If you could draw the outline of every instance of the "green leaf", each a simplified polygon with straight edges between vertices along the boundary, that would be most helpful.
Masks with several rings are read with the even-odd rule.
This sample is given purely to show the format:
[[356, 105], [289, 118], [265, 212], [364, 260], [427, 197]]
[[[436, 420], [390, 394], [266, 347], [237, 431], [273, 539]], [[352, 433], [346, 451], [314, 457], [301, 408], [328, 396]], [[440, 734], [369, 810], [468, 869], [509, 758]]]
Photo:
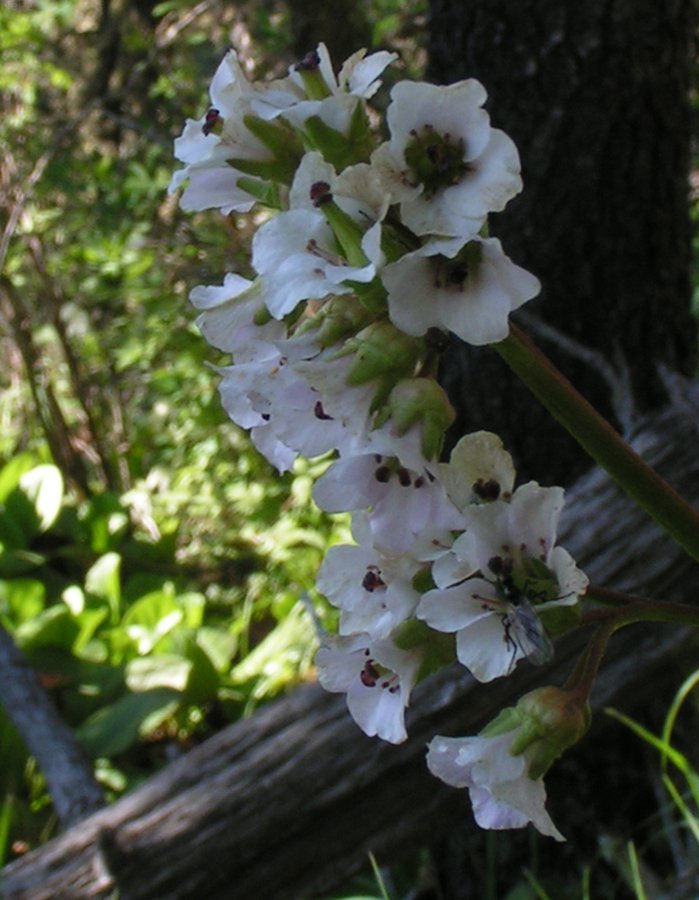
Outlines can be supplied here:
[[192, 663], [186, 688], [186, 702], [193, 705], [202, 705], [216, 696], [220, 683], [219, 676], [211, 660], [204, 650], [194, 641], [190, 641], [187, 650], [187, 658]]
[[126, 683], [129, 689], [134, 692], [142, 692], [162, 687], [166, 687], [178, 692], [184, 692], [193, 666], [192, 661], [176, 654], [167, 654], [163, 653], [131, 660], [126, 667]]
[[217, 671], [221, 673], [227, 671], [230, 667], [232, 659], [237, 650], [238, 640], [236, 636], [220, 628], [203, 626], [196, 631], [195, 638], [196, 642], [206, 654]]
[[19, 577], [44, 564], [46, 560], [44, 556], [30, 551], [21, 549], [9, 550], [5, 548], [0, 543], [0, 579], [11, 579]]
[[61, 605], [50, 607], [32, 619], [21, 624], [15, 633], [18, 644], [25, 650], [46, 644], [52, 644], [72, 650], [79, 632], [79, 625], [66, 607]]
[[64, 494], [64, 482], [60, 471], [56, 466], [47, 464], [38, 466], [23, 474], [19, 480], [19, 486], [22, 491], [32, 503], [38, 519], [40, 531], [45, 532], [54, 524], [60, 511]]
[[0, 504], [4, 501], [10, 493], [13, 490], [18, 486], [20, 479], [25, 473], [36, 466], [37, 460], [33, 453], [29, 452], [25, 452], [15, 456], [0, 469]]
[[0, 508], [0, 540], [5, 550], [23, 550], [28, 548], [32, 540], [40, 532], [40, 519], [32, 502], [20, 488], [15, 488], [7, 497], [4, 504], [4, 508]]
[[45, 604], [46, 588], [44, 583], [36, 579], [26, 578], [15, 578], [0, 582], [0, 608], [4, 607], [14, 622], [20, 623], [31, 619], [39, 614], [43, 609]]
[[110, 552], [99, 558], [89, 570], [85, 577], [85, 587], [87, 591], [97, 597], [106, 601], [110, 611], [112, 623], [116, 623], [119, 618], [121, 606], [121, 592], [120, 573], [121, 559], [120, 555], [114, 552]]
[[134, 603], [125, 613], [120, 626], [135, 644], [138, 654], [143, 655], [151, 652], [159, 642], [183, 621], [184, 613], [173, 594], [168, 591], [158, 591], [146, 595]]
[[122, 697], [113, 704], [98, 711], [89, 717], [76, 731], [76, 735], [91, 757], [109, 757], [124, 752], [142, 735], [147, 733], [175, 712], [179, 704], [179, 693], [165, 686], [152, 690], [136, 693], [130, 693]]

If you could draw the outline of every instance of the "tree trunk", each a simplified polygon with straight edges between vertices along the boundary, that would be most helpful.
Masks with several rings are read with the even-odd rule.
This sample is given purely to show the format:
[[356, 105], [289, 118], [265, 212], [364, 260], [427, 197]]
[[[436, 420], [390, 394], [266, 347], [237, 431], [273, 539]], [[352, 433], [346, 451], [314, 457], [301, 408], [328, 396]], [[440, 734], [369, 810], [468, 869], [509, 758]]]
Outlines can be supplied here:
[[[499, 709], [540, 683], [560, 683], [570, 668], [572, 655], [582, 646], [584, 634], [572, 633], [559, 643], [556, 660], [544, 669], [523, 665], [515, 676], [478, 686], [461, 667], [450, 667], [422, 683], [415, 692], [408, 718], [409, 741], [394, 747], [365, 737], [349, 718], [342, 697], [325, 694], [315, 685], [306, 686], [220, 733], [124, 798], [3, 870], [0, 888], [2, 900], [106, 900], [118, 894], [121, 900], [299, 900], [328, 890], [365, 865], [369, 850], [383, 863], [429, 841], [469, 816], [466, 792], [451, 789], [429, 776], [424, 763], [425, 743], [436, 734], [473, 734]], [[596, 583], [641, 592], [661, 592], [665, 598], [693, 600], [699, 586], [699, 568], [596, 469], [571, 490], [562, 523], [561, 540]], [[591, 702], [597, 712], [609, 704], [642, 704], [656, 688], [659, 670], [667, 667], [668, 655], [677, 660], [685, 640], [681, 629], [636, 626], [620, 633], [612, 643]], [[695, 503], [699, 498], [699, 459], [696, 452], [699, 388], [654, 420], [646, 421], [633, 443], [679, 490]], [[568, 754], [567, 801], [552, 792], [550, 808], [562, 832], [596, 829], [595, 817], [567, 814], [584, 779], [575, 776], [576, 750]], [[607, 717], [599, 716], [595, 727], [608, 727]]]
[[[646, 412], [665, 401], [659, 366], [692, 375], [695, 363], [696, 327], [690, 312], [690, 227], [688, 208], [690, 54], [693, 18], [691, 0], [590, 0], [584, 3], [573, 0], [430, 0], [431, 20], [428, 78], [446, 83], [474, 76], [488, 89], [491, 120], [513, 138], [521, 154], [524, 190], [501, 214], [491, 217], [491, 232], [501, 238], [507, 254], [541, 278], [542, 297], [527, 307], [583, 348], [595, 348], [617, 371], [627, 409], [616, 403], [616, 421], [633, 417], [629, 405]], [[459, 410], [453, 438], [482, 426], [500, 434], [526, 476], [548, 483], [567, 483], [590, 463], [488, 350], [457, 347], [445, 363], [443, 380]], [[605, 415], [614, 416], [615, 408], [599, 366], [575, 358], [556, 341], [547, 341], [544, 347], [573, 382]]]

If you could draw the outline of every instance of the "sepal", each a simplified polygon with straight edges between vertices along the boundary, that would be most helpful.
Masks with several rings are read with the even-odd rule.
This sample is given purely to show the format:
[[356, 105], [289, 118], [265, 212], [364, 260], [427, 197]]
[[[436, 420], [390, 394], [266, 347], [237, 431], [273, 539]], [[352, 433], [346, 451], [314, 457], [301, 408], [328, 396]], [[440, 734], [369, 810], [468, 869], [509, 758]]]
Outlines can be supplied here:
[[436, 459], [442, 447], [445, 431], [454, 421], [455, 413], [444, 390], [435, 380], [428, 378], [411, 378], [400, 381], [392, 390], [388, 402], [392, 424], [400, 437], [415, 425], [422, 425], [422, 452], [427, 459]]
[[536, 779], [542, 777], [551, 765], [563, 752], [582, 738], [591, 723], [589, 705], [576, 694], [554, 686], [546, 686], [529, 693], [518, 702], [515, 708], [521, 718], [521, 724], [509, 748], [511, 754], [517, 756], [527, 752], [529, 778]]

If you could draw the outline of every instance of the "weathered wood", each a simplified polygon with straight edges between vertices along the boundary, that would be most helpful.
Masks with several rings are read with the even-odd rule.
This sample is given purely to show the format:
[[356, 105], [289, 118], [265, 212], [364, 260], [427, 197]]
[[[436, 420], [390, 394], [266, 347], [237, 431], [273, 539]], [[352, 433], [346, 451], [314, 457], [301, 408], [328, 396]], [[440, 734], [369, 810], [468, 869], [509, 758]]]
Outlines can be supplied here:
[[[417, 687], [408, 717], [410, 740], [397, 747], [364, 737], [348, 717], [342, 697], [326, 694], [316, 685], [306, 686], [220, 733], [108, 809], [99, 812], [65, 834], [4, 869], [0, 895], [7, 900], [83, 900], [119, 896], [120, 900], [238, 900], [291, 900], [326, 890], [365, 864], [369, 849], [383, 861], [434, 838], [468, 810], [465, 796], [430, 777], [424, 766], [425, 743], [437, 733], [462, 734], [475, 732], [500, 707], [540, 683], [561, 683], [585, 637], [580, 631], [560, 641], [555, 661], [544, 670], [522, 665], [516, 676], [479, 686], [459, 666], [442, 671]], [[699, 585], [698, 569], [599, 473], [593, 470], [570, 490], [561, 539], [597, 583], [690, 600]], [[652, 687], [655, 671], [686, 640], [680, 629], [634, 626], [613, 640], [592, 699], [595, 710]], [[634, 442], [693, 503], [699, 499], [699, 457], [696, 453], [696, 418], [677, 406], [640, 428]], [[565, 833], [566, 822], [556, 822]]]
[[35, 758], [44, 778], [62, 827], [66, 828], [75, 824], [89, 814], [103, 807], [105, 803], [102, 790], [94, 778], [91, 762], [69, 727], [63, 720], [41, 684], [39, 678], [9, 633], [0, 624], [0, 700], [8, 718], [13, 724], [29, 751]]

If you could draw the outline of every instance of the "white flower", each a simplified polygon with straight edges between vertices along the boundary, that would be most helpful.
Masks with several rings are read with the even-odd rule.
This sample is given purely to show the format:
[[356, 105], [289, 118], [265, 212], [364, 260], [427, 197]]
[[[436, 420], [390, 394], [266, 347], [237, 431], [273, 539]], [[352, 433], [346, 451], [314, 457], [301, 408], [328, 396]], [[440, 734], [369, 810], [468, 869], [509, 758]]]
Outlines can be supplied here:
[[332, 417], [324, 409], [322, 395], [298, 372], [297, 367], [311, 364], [310, 360], [320, 352], [310, 331], [289, 339], [265, 340], [264, 333], [270, 326], [283, 328], [282, 323], [274, 322], [259, 328], [252, 326], [238, 330], [233, 365], [218, 370], [222, 377], [219, 387], [223, 406], [236, 424], [250, 430], [253, 443], [281, 472], [288, 469], [298, 453], [311, 458], [335, 449], [348, 449], [355, 443], [355, 435], [347, 429], [343, 421]]
[[349, 356], [327, 359], [328, 354], [321, 354], [312, 360], [299, 362], [294, 366], [295, 370], [318, 394], [324, 414], [342, 423], [349, 434], [355, 437], [355, 452], [366, 444], [372, 418], [370, 407], [377, 388], [375, 379], [358, 385], [347, 385], [347, 371], [353, 357]]
[[233, 158], [269, 162], [273, 157], [271, 151], [249, 131], [242, 118], [251, 111], [250, 100], [266, 89], [273, 89], [274, 85], [264, 86], [251, 85], [245, 76], [234, 51], [229, 51], [217, 69], [210, 87], [211, 108], [203, 117], [197, 120], [188, 119], [181, 136], [175, 140], [175, 157], [187, 165], [173, 175], [169, 188], [172, 194], [185, 180], [189, 182], [180, 199], [182, 209], [197, 211], [209, 208], [219, 208], [225, 215], [232, 211], [248, 212], [256, 200], [237, 184], [241, 174], [226, 162]]
[[535, 664], [543, 664], [551, 658], [553, 648], [539, 615], [559, 606], [573, 606], [587, 587], [587, 579], [564, 549], [555, 546], [556, 526], [563, 504], [563, 491], [559, 488], [542, 488], [533, 481], [515, 490], [511, 502], [499, 501], [468, 507], [461, 512], [466, 529], [455, 541], [450, 551], [435, 561], [431, 574], [438, 588], [424, 593], [416, 614], [439, 632], [456, 632], [457, 657], [479, 681], [487, 681], [510, 673], [519, 659], [528, 658]]
[[400, 743], [407, 738], [404, 721], [404, 710], [408, 703], [411, 690], [414, 685], [422, 658], [420, 650], [401, 650], [389, 640], [374, 640], [367, 634], [355, 634], [348, 636], [326, 636], [323, 644], [314, 657], [321, 685], [330, 692], [346, 693], [348, 709], [360, 728], [369, 736], [375, 736], [392, 743]]
[[318, 589], [330, 602], [341, 610], [339, 628], [339, 634], [366, 632], [376, 638], [385, 638], [400, 624], [412, 615], [421, 597], [412, 585], [413, 577], [423, 564], [408, 554], [382, 552], [370, 544], [371, 534], [366, 518], [354, 517], [353, 522], [354, 537], [360, 541], [358, 545], [335, 545], [329, 548], [319, 570], [316, 583]]
[[416, 615], [437, 631], [456, 633], [456, 656], [480, 682], [486, 682], [510, 673], [519, 659], [530, 658], [533, 662], [544, 663], [550, 658], [551, 644], [531, 604], [518, 606], [500, 596], [498, 587], [486, 579], [472, 578], [459, 585], [443, 589], [430, 590], [423, 595]]
[[[194, 307], [204, 311], [196, 318], [196, 323], [208, 343], [217, 348], [229, 352], [233, 352], [240, 347], [243, 334], [243, 347], [249, 339], [255, 313], [264, 305], [259, 282], [253, 282], [234, 273], [227, 273], [221, 286], [197, 286], [190, 292], [189, 299]], [[270, 322], [262, 328], [258, 329], [254, 340], [271, 340], [283, 337], [287, 329], [279, 322]]]
[[382, 280], [388, 292], [389, 316], [395, 326], [410, 335], [423, 335], [430, 327], [445, 328], [472, 345], [483, 345], [503, 340], [509, 333], [509, 313], [539, 293], [540, 283], [533, 275], [515, 264], [504, 253], [499, 240], [474, 238], [457, 256], [448, 256], [456, 250], [454, 242], [446, 242], [441, 246], [434, 241], [386, 266], [382, 272]]
[[[349, 281], [368, 283], [374, 278], [376, 271], [375, 264], [371, 260], [364, 266], [349, 266], [338, 249], [333, 231], [323, 215], [315, 209], [292, 209], [277, 214], [258, 229], [252, 241], [253, 265], [259, 274], [267, 308], [275, 318], [282, 318], [293, 310], [300, 301], [353, 292], [352, 286], [343, 282]], [[372, 230], [363, 239], [376, 243]]]
[[[360, 98], [369, 99], [380, 87], [380, 76], [386, 67], [397, 58], [397, 54], [381, 51], [366, 57], [366, 50], [356, 51], [343, 65], [337, 79], [325, 44], [320, 43], [314, 54], [300, 64], [290, 68], [287, 87], [268, 91], [253, 101], [253, 110], [263, 118], [271, 119], [281, 115], [295, 127], [302, 129], [306, 120], [312, 116], [317, 116], [327, 125], [345, 135], [348, 133], [353, 111]], [[329, 94], [325, 99], [307, 99], [303, 78], [298, 69], [305, 65], [316, 66]]]
[[345, 167], [338, 175], [332, 165], [324, 161], [320, 153], [313, 151], [304, 155], [295, 174], [289, 193], [289, 204], [291, 209], [313, 209], [312, 190], [313, 185], [318, 182], [326, 182], [333, 200], [360, 225], [364, 231], [369, 231], [370, 227], [384, 218], [390, 203], [390, 197], [383, 187], [375, 170], [369, 164], [363, 163]]
[[502, 210], [508, 201], [522, 189], [517, 148], [505, 133], [491, 128], [488, 115], [482, 108], [487, 93], [479, 82], [471, 79], [447, 86], [438, 86], [422, 83], [400, 82], [392, 90], [387, 116], [391, 139], [375, 151], [372, 158], [395, 202], [399, 202], [402, 221], [417, 234], [460, 238], [461, 244], [477, 235], [489, 212]]
[[469, 789], [475, 819], [480, 827], [488, 829], [506, 829], [523, 827], [530, 822], [543, 834], [561, 841], [566, 840], [556, 827], [545, 809], [546, 793], [542, 778], [532, 779], [527, 772], [527, 751], [516, 756], [508, 752], [517, 729], [493, 737], [483, 736], [464, 738], [435, 737], [428, 746], [427, 765], [431, 772], [443, 781], [456, 787]]
[[542, 589], [536, 582], [546, 578], [545, 570], [549, 570], [557, 578], [559, 599], [554, 601], [551, 597], [533, 597], [534, 600], [545, 601], [547, 607], [554, 605], [572, 605], [587, 586], [587, 579], [564, 550], [555, 546], [558, 521], [564, 505], [564, 490], [559, 487], [542, 487], [533, 481], [519, 486], [510, 499], [467, 507], [463, 512], [465, 531], [454, 543], [452, 551], [459, 563], [459, 569], [452, 573], [452, 583], [480, 571], [486, 577], [499, 574], [492, 571], [492, 559], [512, 560], [509, 564], [511, 577], [528, 581], [531, 592]]
[[441, 546], [448, 538], [449, 531], [463, 527], [459, 512], [448, 499], [440, 483], [433, 478], [427, 470], [417, 471], [401, 465], [397, 459], [372, 453], [363, 453], [343, 457], [335, 461], [314, 485], [313, 498], [319, 507], [328, 512], [351, 511], [370, 508], [369, 520], [374, 546], [393, 553], [411, 552], [419, 538], [420, 546], [433, 542], [435, 546]]
[[514, 486], [515, 472], [511, 456], [504, 448], [502, 441], [497, 435], [482, 430], [463, 436], [451, 452], [449, 463], [439, 463], [434, 465], [434, 471], [444, 486], [449, 497], [461, 511], [471, 504], [510, 498]]

